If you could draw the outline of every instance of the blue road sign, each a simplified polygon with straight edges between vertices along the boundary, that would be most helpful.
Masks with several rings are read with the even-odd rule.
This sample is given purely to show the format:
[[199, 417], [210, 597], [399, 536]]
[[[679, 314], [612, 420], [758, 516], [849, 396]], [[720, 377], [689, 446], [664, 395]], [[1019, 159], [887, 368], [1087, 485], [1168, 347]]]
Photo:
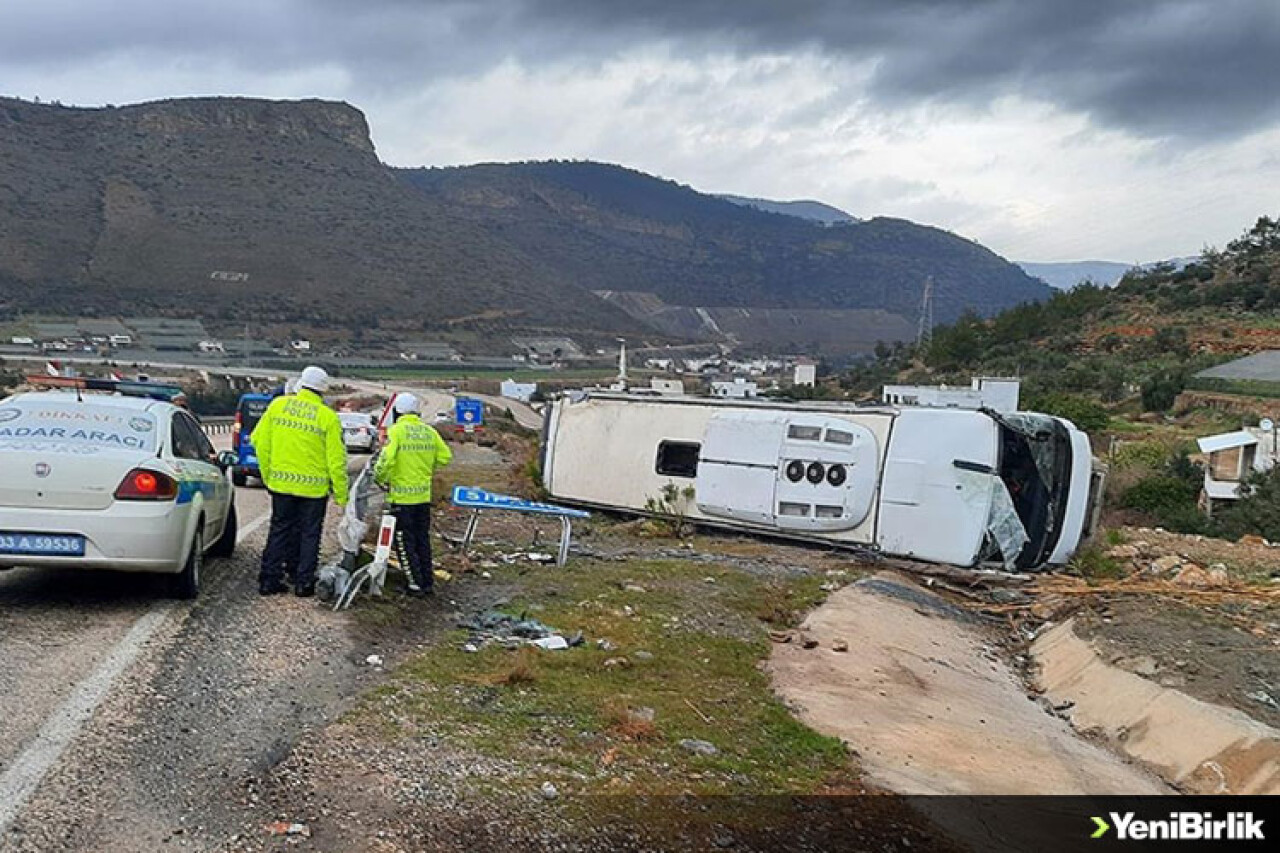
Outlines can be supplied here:
[[483, 425], [483, 401], [462, 397], [456, 399], [455, 412], [455, 422], [458, 427], [475, 427]]
[[480, 509], [499, 509], [575, 518], [590, 518], [589, 512], [543, 503], [530, 501], [510, 496], [488, 492], [482, 489], [460, 486], [455, 486], [450, 499], [455, 506]]

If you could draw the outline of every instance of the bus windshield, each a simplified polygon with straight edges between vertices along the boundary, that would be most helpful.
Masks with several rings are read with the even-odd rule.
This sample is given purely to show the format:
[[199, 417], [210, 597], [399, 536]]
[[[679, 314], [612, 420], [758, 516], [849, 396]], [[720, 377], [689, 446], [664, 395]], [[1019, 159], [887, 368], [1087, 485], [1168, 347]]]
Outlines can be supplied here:
[[996, 415], [1000, 428], [1000, 476], [1008, 490], [1016, 512], [1029, 539], [1016, 560], [1017, 568], [1029, 568], [1043, 563], [1052, 553], [1060, 535], [1070, 481], [1072, 450], [1068, 431], [1059, 421], [1047, 415], [1026, 413]]

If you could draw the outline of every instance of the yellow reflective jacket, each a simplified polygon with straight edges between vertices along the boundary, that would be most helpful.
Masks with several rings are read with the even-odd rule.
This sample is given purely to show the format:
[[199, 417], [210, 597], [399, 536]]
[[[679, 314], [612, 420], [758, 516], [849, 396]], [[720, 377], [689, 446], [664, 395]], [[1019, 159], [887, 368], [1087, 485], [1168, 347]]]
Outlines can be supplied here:
[[410, 505], [430, 503], [432, 495], [432, 477], [436, 467], [446, 465], [451, 461], [452, 452], [434, 428], [421, 422], [417, 415], [407, 414], [399, 417], [387, 432], [388, 440], [379, 457], [374, 471], [375, 481], [389, 487], [388, 502], [393, 504]]
[[344, 504], [348, 501], [348, 479], [346, 469], [346, 454], [341, 423], [337, 414], [325, 405], [319, 395], [308, 389], [301, 389], [296, 394], [279, 397], [272, 401], [250, 437], [256, 454], [264, 483], [273, 492], [315, 498], [328, 496], [331, 491], [337, 503]]

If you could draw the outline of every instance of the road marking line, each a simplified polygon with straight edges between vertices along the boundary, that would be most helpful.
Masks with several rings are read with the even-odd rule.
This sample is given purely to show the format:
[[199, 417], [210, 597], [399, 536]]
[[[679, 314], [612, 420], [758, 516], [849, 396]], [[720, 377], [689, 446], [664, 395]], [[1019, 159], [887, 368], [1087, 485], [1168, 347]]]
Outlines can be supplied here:
[[[139, 617], [119, 643], [112, 649], [94, 671], [78, 684], [70, 696], [48, 718], [35, 737], [0, 776], [0, 834], [5, 833], [40, 784], [106, 697], [116, 680], [135, 662], [145, 645], [164, 623], [174, 608], [173, 604], [165, 603]], [[269, 520], [269, 512], [255, 519], [238, 532], [237, 545]]]
[[246, 538], [257, 530], [270, 520], [270, 513], [268, 512], [255, 519], [243, 528], [239, 530], [236, 541], [238, 545]]

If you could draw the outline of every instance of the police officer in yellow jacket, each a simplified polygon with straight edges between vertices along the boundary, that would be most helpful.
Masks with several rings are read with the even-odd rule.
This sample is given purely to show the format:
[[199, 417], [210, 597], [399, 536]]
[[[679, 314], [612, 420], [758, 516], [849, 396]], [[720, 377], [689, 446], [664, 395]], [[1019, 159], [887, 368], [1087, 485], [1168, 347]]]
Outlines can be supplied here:
[[311, 365], [303, 370], [297, 382], [298, 391], [273, 399], [251, 436], [264, 483], [271, 494], [271, 517], [267, 543], [263, 553], [259, 577], [259, 590], [262, 595], [279, 594], [287, 589], [281, 576], [286, 566], [292, 569], [295, 595], [305, 598], [314, 594], [319, 544], [328, 496], [332, 494], [340, 506], [348, 501], [348, 483], [342, 425], [336, 413], [325, 405], [321, 397], [330, 380], [325, 370]]
[[395, 548], [398, 559], [411, 575], [410, 595], [423, 596], [431, 594], [433, 581], [432, 553], [429, 536], [433, 473], [438, 466], [448, 465], [452, 457], [452, 452], [435, 429], [419, 420], [419, 400], [412, 394], [402, 393], [397, 395], [394, 406], [395, 421], [387, 433], [387, 442], [379, 457], [374, 470], [375, 482], [387, 486], [389, 511], [396, 516]]

